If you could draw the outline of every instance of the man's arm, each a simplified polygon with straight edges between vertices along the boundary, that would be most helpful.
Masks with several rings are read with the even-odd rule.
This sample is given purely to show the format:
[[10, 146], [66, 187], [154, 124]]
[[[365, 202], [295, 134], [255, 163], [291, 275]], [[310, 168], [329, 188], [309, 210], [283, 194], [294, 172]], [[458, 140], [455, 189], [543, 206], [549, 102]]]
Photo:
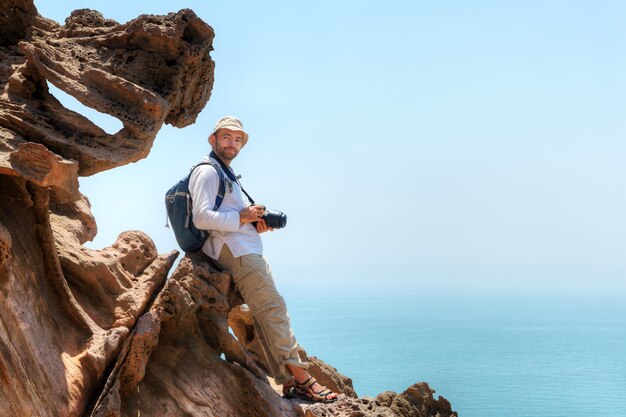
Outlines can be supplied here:
[[194, 170], [189, 181], [189, 189], [193, 207], [193, 223], [198, 229], [205, 230], [215, 230], [229, 232], [235, 232], [239, 230], [240, 224], [240, 216], [238, 211], [224, 212], [213, 211], [219, 185], [219, 176], [215, 168], [210, 165], [202, 165]]

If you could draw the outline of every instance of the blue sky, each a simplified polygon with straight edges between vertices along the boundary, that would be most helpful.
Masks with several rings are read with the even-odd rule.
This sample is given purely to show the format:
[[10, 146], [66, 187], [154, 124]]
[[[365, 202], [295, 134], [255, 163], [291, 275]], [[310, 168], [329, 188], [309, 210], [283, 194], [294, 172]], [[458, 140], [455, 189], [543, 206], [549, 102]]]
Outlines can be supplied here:
[[[217, 65], [212, 97], [195, 124], [184, 129], [163, 126], [147, 159], [81, 180], [81, 191], [89, 197], [99, 230], [92, 248], [108, 247], [122, 230], [139, 229], [151, 235], [161, 253], [177, 248], [171, 231], [165, 228], [164, 192], [209, 150], [206, 138], [217, 118], [227, 114], [239, 116], [250, 134], [250, 142], [233, 165], [256, 200], [288, 214], [287, 229], [264, 235], [265, 249], [280, 287], [296, 289], [313, 278], [326, 288], [372, 288], [382, 280], [388, 288], [425, 292], [626, 294], [626, 117], [626, 3], [619, 1], [387, 1], [248, 2], [234, 1], [39, 1], [35, 1], [40, 14], [62, 23], [74, 8], [93, 8], [122, 23], [142, 14], [163, 14], [189, 7], [216, 30], [213, 58]], [[81, 110], [103, 128], [115, 131], [119, 125]], [[56, 90], [52, 92], [72, 109], [73, 103]]]

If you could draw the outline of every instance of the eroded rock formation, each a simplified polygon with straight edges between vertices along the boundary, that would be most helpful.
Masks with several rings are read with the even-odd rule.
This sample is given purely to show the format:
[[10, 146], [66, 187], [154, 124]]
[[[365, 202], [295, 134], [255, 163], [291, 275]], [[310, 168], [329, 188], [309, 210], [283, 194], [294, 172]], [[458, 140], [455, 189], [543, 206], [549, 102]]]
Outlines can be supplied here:
[[[7, 149], [17, 154], [27, 142], [41, 143], [50, 151], [64, 158], [57, 161], [50, 155], [45, 162], [52, 168], [72, 160], [77, 161], [80, 175], [89, 175], [147, 157], [156, 134], [164, 122], [181, 128], [193, 122], [209, 98], [212, 89], [214, 64], [209, 55], [214, 35], [212, 29], [188, 9], [165, 16], [142, 16], [122, 25], [94, 11], [85, 9], [74, 11], [63, 26], [39, 16], [30, 0], [2, 2], [2, 16], [19, 15], [20, 19], [13, 20], [6, 18], [7, 26], [0, 29], [8, 32], [0, 49], [0, 85], [2, 89], [0, 97], [0, 134]], [[76, 98], [85, 105], [118, 118], [123, 124], [123, 128], [111, 136], [81, 115], [66, 109], [48, 92], [47, 81]], [[8, 163], [0, 160], [0, 172], [22, 174], [23, 163]]]
[[[250, 317], [227, 272], [218, 271], [200, 254], [187, 255], [170, 278], [165, 280], [178, 252], [159, 255], [151, 239], [140, 231], [124, 231], [110, 247], [95, 251], [82, 246], [94, 237], [97, 230], [88, 199], [79, 192], [78, 175], [90, 175], [146, 157], [162, 123], [182, 127], [192, 123], [211, 95], [214, 65], [209, 54], [212, 48], [213, 30], [189, 9], [163, 16], [142, 16], [122, 25], [91, 10], [76, 10], [62, 26], [39, 15], [31, 0], [5, 0], [0, 6], [0, 297], [0, 414], [10, 416], [214, 416], [226, 417], [260, 416], [454, 416], [446, 399], [433, 400], [433, 391], [424, 384], [417, 384], [400, 394], [386, 392], [373, 399], [358, 399], [350, 379], [338, 373], [333, 367], [301, 350], [302, 357], [312, 363], [311, 371], [322, 383], [343, 394], [336, 404], [311, 406], [303, 402], [281, 398], [267, 372]], [[91, 107], [119, 118], [124, 128], [110, 136], [81, 115], [63, 107], [48, 91], [48, 81]]]

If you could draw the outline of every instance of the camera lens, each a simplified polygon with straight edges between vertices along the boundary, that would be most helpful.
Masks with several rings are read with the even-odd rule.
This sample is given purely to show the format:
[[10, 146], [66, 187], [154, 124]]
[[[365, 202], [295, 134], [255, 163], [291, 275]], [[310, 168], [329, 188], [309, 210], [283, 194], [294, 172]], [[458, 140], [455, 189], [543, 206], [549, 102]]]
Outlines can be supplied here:
[[267, 210], [263, 216], [263, 218], [268, 226], [275, 229], [285, 228], [287, 221], [287, 216], [283, 212], [277, 211], [271, 211]]

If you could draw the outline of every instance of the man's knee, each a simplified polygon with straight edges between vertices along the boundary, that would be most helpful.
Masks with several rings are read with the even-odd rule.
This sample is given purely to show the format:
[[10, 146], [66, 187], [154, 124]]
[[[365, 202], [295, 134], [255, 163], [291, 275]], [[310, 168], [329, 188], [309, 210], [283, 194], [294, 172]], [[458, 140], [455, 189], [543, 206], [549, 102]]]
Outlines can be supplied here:
[[258, 294], [254, 294], [244, 299], [250, 308], [253, 314], [257, 315], [266, 314], [271, 311], [273, 311], [279, 314], [286, 313], [286, 304], [283, 297], [276, 292], [269, 292], [263, 293], [259, 292]]

